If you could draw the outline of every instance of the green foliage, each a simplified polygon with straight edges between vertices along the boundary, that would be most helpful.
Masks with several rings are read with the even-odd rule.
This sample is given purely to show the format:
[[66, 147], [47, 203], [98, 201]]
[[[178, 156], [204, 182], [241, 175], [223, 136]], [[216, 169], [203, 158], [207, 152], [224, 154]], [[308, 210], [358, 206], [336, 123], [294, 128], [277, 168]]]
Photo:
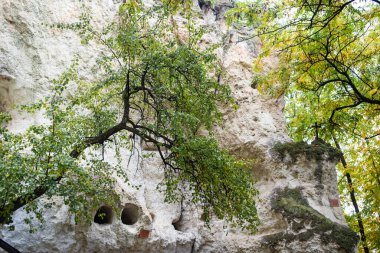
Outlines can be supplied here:
[[[350, 206], [349, 191], [354, 189], [358, 198], [366, 231], [369, 249], [379, 250], [380, 212], [380, 154], [379, 150], [380, 136], [380, 95], [379, 91], [380, 45], [379, 41], [380, 21], [380, 2], [375, 0], [369, 1], [337, 1], [317, 0], [307, 1], [303, 0], [291, 1], [258, 1], [255, 0], [238, 4], [226, 14], [229, 22], [241, 22], [254, 27], [263, 44], [261, 54], [254, 63], [255, 79], [259, 90], [275, 97], [285, 95], [286, 106], [285, 110], [288, 130], [295, 141], [309, 141], [316, 137], [312, 125], [317, 121], [321, 126], [320, 137], [330, 144], [334, 144], [333, 135], [341, 146], [348, 164], [348, 168], [338, 167], [342, 178], [348, 171], [355, 182], [353, 186], [347, 185], [344, 178], [339, 179], [344, 206]], [[350, 213], [353, 219], [348, 219], [351, 227], [357, 230], [355, 214]]]
[[0, 156], [1, 160], [0, 167], [0, 197], [2, 205], [0, 212], [2, 222], [10, 222], [10, 217], [15, 210], [27, 204], [26, 211], [34, 213], [37, 219], [42, 220], [42, 214], [32, 195], [45, 193], [48, 197], [55, 196], [61, 196], [72, 212], [76, 214], [76, 221], [84, 217], [91, 220], [92, 207], [104, 202], [115, 202], [118, 198], [112, 195], [114, 179], [110, 176], [113, 171], [123, 174], [120, 168], [111, 166], [99, 159], [95, 151], [90, 151], [86, 154], [87, 162], [77, 160], [70, 156], [70, 151], [78, 140], [82, 136], [81, 129], [75, 128], [76, 118], [71, 118], [73, 111], [69, 111], [66, 106], [64, 97], [62, 95], [62, 84], [57, 84], [53, 89], [51, 96], [38, 103], [23, 108], [31, 112], [38, 110], [44, 110], [49, 123], [41, 125], [33, 125], [23, 134], [10, 133], [5, 127], [0, 130]]
[[278, 143], [274, 145], [273, 150], [279, 154], [281, 159], [285, 158], [286, 154], [289, 154], [292, 159], [292, 161], [296, 161], [299, 156], [304, 155], [308, 159], [314, 159], [318, 161], [323, 160], [336, 160], [340, 159], [341, 153], [330, 145], [325, 143], [323, 140], [317, 140], [309, 144], [305, 142], [301, 141], [302, 142], [296, 142]]
[[211, 137], [195, 136], [172, 149], [174, 157], [175, 164], [182, 169], [178, 177], [172, 174], [165, 176], [166, 189], [171, 189], [173, 183], [173, 179], [188, 182], [190, 191], [193, 195], [193, 203], [203, 203], [203, 219], [207, 222], [211, 219], [213, 214], [220, 219], [225, 218], [228, 222], [236, 223], [239, 227], [244, 229], [255, 230], [258, 224], [254, 199], [257, 192], [255, 191], [250, 171], [249, 163], [241, 160], [240, 161], [230, 155], [224, 150], [219, 150], [217, 141]]
[[[212, 48], [200, 49], [199, 44], [203, 31], [188, 20], [186, 41], [177, 39], [176, 31], [166, 5], [144, 8], [136, 1], [128, 1], [120, 7], [119, 20], [98, 31], [93, 27], [88, 12], [81, 15], [80, 22], [71, 24], [57, 24], [56, 28], [74, 30], [80, 35], [84, 44], [95, 43], [103, 49], [94, 66], [83, 66], [81, 59], [77, 57], [70, 68], [54, 81], [50, 95], [40, 101], [22, 108], [31, 113], [42, 111], [49, 122], [41, 125], [33, 125], [24, 134], [14, 134], [3, 128], [0, 134], [0, 154], [2, 162], [0, 166], [0, 196], [3, 206], [0, 210], [1, 221], [6, 223], [16, 207], [36, 205], [34, 199], [42, 195], [63, 197], [78, 221], [84, 216], [88, 218], [100, 203], [116, 205], [119, 199], [113, 192], [115, 174], [127, 179], [122, 164], [121, 149], [135, 147], [136, 135], [155, 146], [163, 162], [165, 178], [161, 186], [167, 201], [175, 202], [182, 198], [184, 188], [192, 193], [191, 201], [201, 204], [208, 224], [212, 215], [254, 231], [258, 222], [254, 199], [256, 194], [249, 168], [249, 162], [239, 160], [220, 149], [212, 131], [213, 126], [220, 123], [221, 117], [218, 106], [229, 106], [233, 103], [228, 85], [218, 83], [216, 76], [223, 74]], [[114, 165], [102, 158], [103, 149], [114, 150], [118, 162]], [[91, 78], [83, 76], [79, 70], [84, 67], [90, 69], [93, 74]], [[208, 136], [199, 136], [200, 130], [208, 130]]]
[[[302, 241], [308, 240], [317, 234], [320, 235], [321, 239], [324, 243], [328, 243], [332, 242], [337, 244], [347, 252], [355, 252], [355, 248], [359, 238], [354, 231], [345, 226], [333, 222], [309, 206], [306, 199], [302, 195], [300, 189], [296, 188], [294, 189], [286, 188], [282, 190], [277, 190], [274, 197], [271, 202], [272, 208], [276, 211], [282, 213], [289, 223], [293, 225], [291, 227], [294, 231], [300, 233], [289, 233], [285, 232], [267, 236], [264, 238], [264, 242], [270, 246], [274, 247], [281, 241], [289, 242], [297, 240]], [[301, 224], [297, 223], [296, 220], [301, 220]], [[306, 228], [305, 223], [307, 223], [310, 228]], [[302, 229], [306, 229], [306, 231], [298, 232]]]

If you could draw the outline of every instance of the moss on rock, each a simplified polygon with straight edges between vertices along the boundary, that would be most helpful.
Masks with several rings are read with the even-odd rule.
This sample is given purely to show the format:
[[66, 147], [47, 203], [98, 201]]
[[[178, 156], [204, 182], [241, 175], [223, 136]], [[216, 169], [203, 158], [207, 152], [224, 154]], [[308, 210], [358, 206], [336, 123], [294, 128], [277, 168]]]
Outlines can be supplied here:
[[310, 227], [308, 230], [305, 226], [303, 232], [297, 233], [301, 230], [298, 221], [296, 227], [291, 227], [292, 233], [287, 232], [283, 232], [267, 236], [264, 239], [264, 243], [274, 248], [279, 242], [284, 241], [288, 243], [294, 241], [305, 241], [317, 235], [319, 235], [322, 241], [327, 244], [327, 243], [334, 242], [347, 252], [353, 252], [358, 242], [358, 237], [356, 233], [349, 228], [340, 224], [333, 222], [309, 206], [306, 199], [302, 196], [300, 188], [291, 189], [286, 187], [285, 189], [277, 190], [274, 195], [271, 202], [272, 209], [283, 214], [283, 215], [291, 225], [294, 223], [296, 219], [301, 220], [303, 225], [307, 221]]
[[[303, 142], [293, 142], [279, 143], [274, 146], [273, 150], [280, 155], [281, 159], [285, 158], [286, 154], [289, 154], [292, 159], [292, 161], [296, 161], [298, 157], [304, 155], [308, 159], [314, 159], [318, 161], [325, 159], [330, 160], [335, 160], [340, 158], [341, 154], [339, 151], [323, 141], [323, 140], [319, 139], [314, 141], [310, 144]], [[326, 157], [324, 156], [326, 153]]]

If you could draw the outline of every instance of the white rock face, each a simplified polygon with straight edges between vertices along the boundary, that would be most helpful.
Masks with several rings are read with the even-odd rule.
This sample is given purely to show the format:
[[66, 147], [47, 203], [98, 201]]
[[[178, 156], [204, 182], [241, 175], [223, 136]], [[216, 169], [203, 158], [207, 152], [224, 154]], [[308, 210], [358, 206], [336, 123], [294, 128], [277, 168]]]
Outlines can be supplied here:
[[[128, 186], [120, 180], [116, 190], [121, 195], [120, 212], [113, 214], [109, 224], [94, 223], [89, 226], [76, 225], [66, 206], [57, 198], [58, 205], [46, 211], [44, 224], [32, 235], [23, 221], [27, 213], [18, 209], [13, 218], [16, 231], [8, 231], [5, 227], [0, 230], [0, 237], [23, 252], [179, 252], [345, 252], [335, 241], [324, 242], [318, 233], [302, 241], [296, 238], [291, 241], [281, 240], [269, 244], [265, 240], [266, 236], [282, 232], [294, 234], [289, 220], [284, 213], [273, 210], [274, 189], [298, 188], [310, 206], [330, 220], [344, 225], [345, 221], [340, 207], [335, 207], [329, 202], [338, 199], [335, 167], [336, 161], [317, 161], [301, 158], [294, 162], [279, 158], [270, 150], [275, 143], [288, 141], [282, 111], [284, 102], [264, 99], [252, 85], [251, 63], [260, 49], [256, 40], [237, 42], [248, 33], [228, 28], [221, 17], [221, 13], [230, 5], [229, 1], [222, 2], [213, 9], [206, 4], [200, 9], [196, 0], [195, 7], [203, 17], [197, 21], [211, 30], [203, 39], [205, 44], [224, 41], [224, 46], [217, 51], [227, 72], [227, 76], [222, 81], [230, 85], [239, 108], [235, 111], [225, 111], [224, 125], [215, 130], [220, 140], [221, 145], [240, 157], [252, 158], [258, 161], [252, 170], [257, 179], [256, 187], [259, 191], [258, 210], [262, 224], [257, 234], [251, 235], [236, 228], [229, 227], [222, 221], [214, 220], [211, 231], [203, 226], [198, 208], [186, 202], [175, 204], [165, 203], [163, 195], [155, 188], [163, 179], [160, 161], [155, 152], [144, 146], [135, 150], [129, 166], [124, 164], [132, 185], [142, 185], [139, 189]], [[76, 0], [52, 0], [48, 1], [30, 0], [0, 0], [0, 110], [9, 110], [14, 119], [8, 127], [13, 131], [21, 131], [29, 125], [43, 120], [40, 116], [21, 115], [11, 106], [35, 100], [44, 96], [51, 81], [68, 67], [75, 54], [79, 54], [83, 61], [82, 66], [91, 65], [98, 51], [97, 45], [83, 46], [73, 32], [54, 29], [48, 25], [60, 22], [73, 22], [81, 13], [81, 2]], [[85, 3], [90, 7], [97, 25], [101, 26], [114, 19], [120, 2], [115, 0], [93, 0]], [[129, 225], [122, 224], [122, 209], [128, 204], [134, 204], [138, 208], [128, 216], [136, 216], [136, 223]], [[152, 153], [153, 157], [139, 162], [139, 154]], [[107, 150], [106, 158], [112, 160], [112, 150]], [[307, 221], [300, 221], [307, 229]]]

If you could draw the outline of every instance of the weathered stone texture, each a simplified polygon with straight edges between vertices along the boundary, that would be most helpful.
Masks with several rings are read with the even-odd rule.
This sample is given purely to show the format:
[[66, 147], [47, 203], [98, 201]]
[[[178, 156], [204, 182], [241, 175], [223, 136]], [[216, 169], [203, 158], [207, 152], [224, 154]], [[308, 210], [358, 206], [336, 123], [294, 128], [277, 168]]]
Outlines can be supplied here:
[[[250, 32], [228, 27], [219, 14], [231, 5], [229, 1], [222, 1], [221, 5], [211, 8], [203, 6], [201, 10], [196, 2], [195, 8], [200, 14], [199, 24], [208, 26], [209, 32], [202, 38], [205, 44], [223, 42], [223, 46], [217, 52], [227, 72], [226, 78], [221, 81], [230, 84], [239, 109], [224, 111], [224, 124], [215, 130], [221, 141], [221, 145], [240, 157], [250, 158], [256, 161], [253, 172], [257, 179], [257, 187], [259, 191], [258, 209], [262, 224], [256, 236], [227, 226], [224, 221], [213, 221], [211, 230], [204, 227], [197, 207], [186, 202], [175, 204], [164, 203], [164, 196], [155, 189], [163, 178], [160, 161], [154, 150], [144, 146], [135, 150], [129, 167], [125, 164], [125, 168], [133, 185], [143, 185], [138, 189], [128, 186], [121, 179], [116, 190], [121, 196], [120, 212], [113, 214], [111, 225], [94, 223], [90, 226], [74, 225], [74, 219], [58, 198], [58, 206], [46, 211], [46, 221], [38, 231], [32, 234], [28, 233], [28, 226], [22, 223], [26, 215], [23, 210], [18, 210], [14, 216], [15, 231], [8, 231], [4, 227], [0, 232], [0, 237], [24, 252], [203, 252], [344, 252], [341, 246], [333, 241], [323, 241], [320, 233], [310, 235], [306, 241], [294, 236], [289, 241], [284, 237], [270, 243], [265, 239], [283, 233], [291, 234], [295, 224], [283, 211], [273, 208], [272, 201], [277, 189], [298, 189], [309, 207], [336, 224], [346, 225], [340, 208], [330, 204], [330, 199], [339, 199], [336, 184], [335, 160], [324, 159], [320, 160], [308, 159], [301, 153], [296, 161], [289, 162], [289, 154], [282, 157], [272, 150], [275, 143], [288, 141], [282, 112], [283, 100], [269, 100], [260, 95], [252, 83], [251, 63], [258, 53], [260, 44], [253, 40], [238, 42]], [[79, 54], [84, 66], [92, 64], [99, 50], [97, 45], [82, 46], [74, 32], [52, 28], [49, 25], [59, 22], [71, 22], [79, 17], [81, 1], [72, 0], [51, 0], [47, 1], [31, 0], [0, 0], [0, 107], [11, 112], [14, 119], [8, 127], [14, 131], [23, 131], [29, 124], [44, 121], [38, 114], [33, 117], [17, 113], [11, 106], [44, 97], [51, 80], [68, 67], [75, 54]], [[116, 16], [119, 0], [94, 0], [85, 2], [90, 8], [99, 27]], [[122, 223], [121, 215], [123, 207], [129, 202], [138, 206], [138, 219], [134, 225], [126, 225]], [[139, 162], [138, 153], [153, 153], [153, 157]], [[297, 229], [303, 230], [309, 224], [306, 218]], [[108, 150], [105, 156], [112, 161], [112, 150]], [[181, 17], [176, 17], [175, 22], [181, 22]], [[84, 74], [91, 75], [84, 67]]]

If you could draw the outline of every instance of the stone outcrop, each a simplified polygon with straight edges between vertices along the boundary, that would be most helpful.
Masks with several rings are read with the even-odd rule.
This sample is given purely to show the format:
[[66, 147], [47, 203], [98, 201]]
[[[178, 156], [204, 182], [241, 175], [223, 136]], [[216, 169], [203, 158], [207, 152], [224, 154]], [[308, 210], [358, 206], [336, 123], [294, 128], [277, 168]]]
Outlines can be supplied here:
[[[23, 221], [27, 214], [21, 209], [15, 213], [13, 219], [15, 230], [10, 232], [5, 225], [0, 232], [0, 237], [24, 252], [225, 252], [353, 252], [358, 238], [347, 228], [339, 203], [335, 167], [338, 160], [329, 147], [303, 144], [275, 144], [289, 142], [282, 113], [283, 101], [266, 99], [259, 94], [252, 82], [254, 78], [251, 69], [251, 63], [260, 50], [258, 42], [254, 39], [242, 41], [250, 31], [227, 26], [220, 14], [233, 4], [229, 1], [221, 1], [217, 6], [210, 6], [204, 1], [194, 7], [200, 13], [198, 23], [207, 27], [209, 31], [203, 38], [204, 44], [223, 43], [217, 52], [227, 73], [223, 81], [231, 86], [238, 110], [224, 110], [224, 124], [215, 130], [222, 145], [237, 156], [256, 160], [252, 171], [257, 180], [256, 186], [259, 192], [257, 206], [261, 222], [257, 234], [253, 235], [230, 226], [223, 221], [213, 220], [210, 230], [204, 226], [197, 206], [186, 202], [170, 204], [164, 202], [164, 197], [156, 188], [163, 178], [159, 156], [147, 145], [140, 145], [131, 154], [125, 153], [126, 157], [131, 155], [131, 162], [123, 164], [133, 186], [127, 185], [120, 179], [116, 190], [122, 197], [118, 212], [107, 209], [106, 202], [98, 211], [106, 216], [106, 221], [89, 225], [74, 224], [74, 219], [60, 199], [55, 199], [57, 205], [45, 212], [45, 222], [33, 233], [29, 233], [29, 228]], [[52, 28], [50, 24], [71, 22], [80, 16], [80, 1], [0, 0], [0, 110], [7, 110], [12, 114], [13, 120], [8, 127], [13, 131], [21, 131], [31, 124], [43, 121], [39, 115], [34, 116], [19, 114], [12, 106], [45, 96], [50, 81], [68, 67], [75, 54], [79, 54], [84, 66], [92, 64], [98, 52], [96, 45], [83, 46], [74, 32]], [[93, 14], [95, 24], [100, 27], [116, 17], [119, 1], [114, 0], [94, 0], [87, 3]], [[112, 162], [112, 150], [107, 150], [105, 156]], [[313, 153], [317, 147], [320, 156], [308, 156], [309, 152]], [[150, 158], [141, 159], [141, 154], [152, 154]], [[174, 22], [182, 23], [181, 17], [175, 17]], [[40, 205], [49, 200], [41, 198]], [[83, 67], [83, 73], [91, 74]], [[185, 36], [178, 29], [179, 36]]]

